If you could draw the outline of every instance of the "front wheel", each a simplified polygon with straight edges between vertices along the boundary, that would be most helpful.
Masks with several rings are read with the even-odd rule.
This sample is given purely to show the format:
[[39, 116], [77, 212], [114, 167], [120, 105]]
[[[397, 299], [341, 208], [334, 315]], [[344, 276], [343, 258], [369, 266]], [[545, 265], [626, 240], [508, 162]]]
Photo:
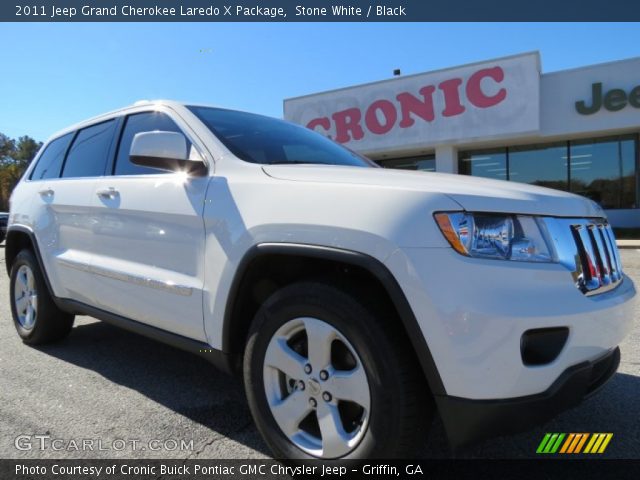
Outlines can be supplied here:
[[426, 391], [426, 386], [408, 346], [393, 324], [397, 319], [391, 315], [375, 314], [360, 303], [356, 297], [328, 285], [319, 283], [300, 283], [285, 287], [270, 297], [258, 312], [251, 328], [244, 361], [245, 387], [252, 413], [259, 430], [277, 458], [296, 459], [353, 459], [410, 457], [425, 439], [421, 434], [433, 411], [432, 403]]

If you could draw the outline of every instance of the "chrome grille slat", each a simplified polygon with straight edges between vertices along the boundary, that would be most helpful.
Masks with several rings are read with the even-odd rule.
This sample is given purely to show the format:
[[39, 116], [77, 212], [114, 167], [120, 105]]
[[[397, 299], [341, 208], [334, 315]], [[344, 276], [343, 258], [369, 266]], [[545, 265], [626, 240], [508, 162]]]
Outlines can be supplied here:
[[599, 271], [599, 277], [602, 285], [606, 286], [611, 283], [610, 270], [608, 266], [606, 258], [607, 254], [599, 233], [598, 225], [592, 224], [587, 227], [594, 247], [596, 257], [596, 261]]
[[605, 254], [603, 259], [606, 263], [611, 281], [614, 282], [617, 280], [617, 271], [614, 264], [613, 257], [612, 248], [607, 239], [607, 235], [605, 232], [605, 226], [601, 224], [597, 226], [597, 231], [596, 235], [600, 238], [603, 248]]
[[583, 293], [588, 296], [604, 293], [617, 287], [623, 280], [622, 266], [613, 231], [605, 219], [587, 218], [559, 218], [547, 217], [544, 221], [555, 248], [558, 262], [567, 268], [571, 273], [577, 288]]
[[588, 228], [584, 225], [576, 225], [574, 226], [578, 233], [578, 238], [579, 244], [577, 245], [579, 252], [581, 248], [585, 253], [584, 257], [581, 254], [582, 268], [584, 276], [583, 280], [584, 288], [589, 291], [595, 290], [601, 286], [600, 275], [600, 269], [598, 264]]
[[615, 238], [613, 231], [610, 225], [607, 225], [605, 229], [613, 254], [615, 265], [616, 270], [618, 274], [618, 278], [622, 280], [622, 264], [620, 259], [619, 252], [616, 245]]

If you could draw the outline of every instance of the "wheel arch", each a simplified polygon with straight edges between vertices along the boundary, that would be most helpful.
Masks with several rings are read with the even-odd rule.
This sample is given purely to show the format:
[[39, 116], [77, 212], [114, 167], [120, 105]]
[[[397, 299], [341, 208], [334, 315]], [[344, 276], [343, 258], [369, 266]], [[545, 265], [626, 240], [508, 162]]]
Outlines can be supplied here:
[[50, 295], [56, 300], [48, 275], [43, 263], [35, 234], [30, 228], [22, 225], [13, 225], [8, 228], [5, 245], [5, 267], [8, 275], [11, 275], [12, 264], [17, 256], [23, 249], [27, 249], [31, 250], [36, 258]]
[[426, 380], [433, 395], [444, 395], [445, 391], [443, 383], [432, 355], [412, 309], [396, 279], [384, 264], [372, 256], [355, 251], [317, 245], [282, 243], [262, 243], [252, 247], [245, 253], [235, 273], [227, 299], [223, 322], [222, 337], [222, 351], [240, 359], [252, 319], [257, 309], [251, 305], [258, 302], [253, 300], [253, 294], [262, 295], [263, 299], [269, 294], [269, 286], [259, 284], [263, 280], [268, 282], [264, 272], [274, 272], [276, 276], [287, 278], [286, 270], [290, 266], [298, 266], [313, 267], [315, 276], [324, 276], [331, 281], [339, 281], [335, 276], [328, 276], [337, 269], [355, 271], [359, 278], [366, 281], [375, 282], [368, 284], [381, 289], [399, 318], [422, 369]]
[[32, 231], [26, 227], [18, 225], [13, 225], [7, 229], [5, 248], [5, 266], [7, 274], [10, 275], [13, 262], [20, 251], [27, 248], [35, 252], [35, 239]]

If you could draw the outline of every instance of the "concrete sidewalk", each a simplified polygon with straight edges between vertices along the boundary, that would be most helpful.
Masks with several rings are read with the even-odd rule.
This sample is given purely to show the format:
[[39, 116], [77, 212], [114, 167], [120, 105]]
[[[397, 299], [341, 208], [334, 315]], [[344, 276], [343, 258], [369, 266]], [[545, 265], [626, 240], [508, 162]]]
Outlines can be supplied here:
[[624, 240], [617, 239], [617, 244], [618, 248], [623, 249], [640, 249], [640, 239], [626, 240], [622, 239]]

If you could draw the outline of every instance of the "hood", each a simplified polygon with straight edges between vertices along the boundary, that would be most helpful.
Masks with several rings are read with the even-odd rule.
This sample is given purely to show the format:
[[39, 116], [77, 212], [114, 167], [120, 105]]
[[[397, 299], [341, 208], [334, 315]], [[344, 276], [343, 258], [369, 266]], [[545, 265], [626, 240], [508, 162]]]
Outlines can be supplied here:
[[595, 202], [577, 195], [557, 190], [508, 181], [486, 179], [464, 175], [371, 168], [325, 165], [300, 165], [266, 165], [262, 167], [266, 174], [277, 179], [302, 182], [366, 185], [395, 189], [407, 189], [447, 195], [467, 211], [474, 211], [531, 214], [570, 217], [604, 217], [604, 212]]

